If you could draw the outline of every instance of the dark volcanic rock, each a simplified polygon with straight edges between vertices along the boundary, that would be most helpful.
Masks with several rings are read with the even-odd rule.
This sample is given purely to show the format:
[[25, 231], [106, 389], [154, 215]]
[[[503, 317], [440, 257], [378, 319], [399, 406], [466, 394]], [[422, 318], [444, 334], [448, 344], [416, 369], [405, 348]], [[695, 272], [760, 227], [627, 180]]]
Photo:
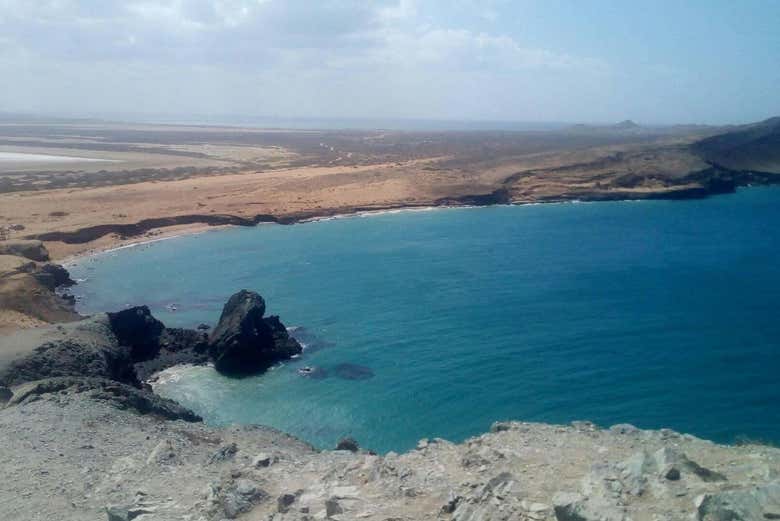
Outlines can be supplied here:
[[159, 349], [156, 357], [145, 361], [139, 362], [134, 365], [138, 377], [142, 382], [155, 373], [180, 364], [204, 364], [209, 361], [208, 352], [208, 339], [207, 334], [194, 330], [175, 328], [165, 328], [159, 338]]
[[86, 393], [92, 400], [108, 402], [113, 406], [122, 409], [129, 409], [141, 414], [149, 414], [172, 420], [182, 420], [190, 422], [197, 422], [203, 420], [197, 415], [173, 401], [139, 389], [117, 382], [101, 378], [71, 377], [57, 377], [31, 382], [17, 388], [13, 398], [9, 401], [8, 406], [26, 403], [40, 399], [46, 396], [55, 394], [59, 397], [71, 394]]
[[12, 398], [13, 394], [7, 387], [1, 386], [0, 387], [0, 406], [2, 406], [6, 403]]
[[37, 271], [33, 273], [33, 277], [46, 288], [52, 291], [61, 286], [71, 286], [76, 283], [71, 279], [68, 271], [62, 266], [55, 264], [45, 264]]
[[123, 347], [107, 345], [96, 347], [82, 344], [72, 339], [45, 343], [37, 348], [33, 354], [10, 365], [6, 373], [0, 376], [0, 378], [6, 385], [13, 386], [43, 378], [67, 376], [85, 376], [102, 377], [135, 385], [137, 381], [128, 352]]
[[362, 380], [371, 378], [374, 376], [374, 372], [368, 367], [356, 364], [348, 363], [343, 363], [335, 366], [333, 369], [334, 374], [339, 378], [351, 380]]
[[294, 337], [290, 336], [285, 326], [283, 325], [278, 316], [270, 316], [264, 319], [265, 325], [270, 329], [274, 344], [274, 349], [281, 353], [288, 353], [283, 358], [288, 358], [294, 355], [302, 353], [302, 347]]
[[352, 452], [358, 452], [360, 448], [358, 442], [353, 438], [349, 437], [345, 437], [340, 440], [337, 445], [335, 450], [346, 450]]
[[117, 340], [110, 327], [106, 315], [98, 315], [66, 327], [58, 328], [59, 334], [57, 338], [53, 335], [34, 348], [30, 353], [10, 363], [0, 371], [0, 384], [11, 387], [27, 382], [46, 378], [68, 376], [99, 377], [135, 385], [139, 384], [133, 368], [129, 348], [118, 344]]
[[210, 338], [210, 352], [218, 371], [233, 375], [246, 375], [262, 371], [279, 361], [287, 359], [301, 352], [301, 346], [295, 339], [291, 338], [277, 317], [263, 318], [266, 303], [258, 293], [242, 290], [232, 296], [225, 305], [219, 322], [212, 332]]
[[107, 313], [113, 331], [117, 338], [120, 345], [129, 347], [133, 362], [140, 362], [154, 358], [159, 352], [160, 337], [165, 328], [164, 324], [152, 316], [148, 306], [139, 306], [130, 308], [114, 313]]

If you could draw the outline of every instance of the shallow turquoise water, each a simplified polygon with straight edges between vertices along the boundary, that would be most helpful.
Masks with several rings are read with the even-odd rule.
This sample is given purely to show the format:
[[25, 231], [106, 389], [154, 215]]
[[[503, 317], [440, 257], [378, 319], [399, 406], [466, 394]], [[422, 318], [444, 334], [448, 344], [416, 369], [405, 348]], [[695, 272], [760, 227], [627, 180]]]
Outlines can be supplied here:
[[[588, 419], [605, 426], [624, 421], [648, 428], [668, 427], [719, 441], [731, 441], [739, 435], [780, 442], [780, 188], [755, 188], [705, 200], [543, 205], [394, 213], [295, 225], [235, 229], [173, 239], [90, 258], [71, 268], [75, 276], [88, 279], [75, 288], [84, 311], [107, 310], [146, 302], [166, 324], [186, 326], [215, 321], [227, 296], [239, 288], [257, 289], [288, 326], [303, 326], [315, 339], [304, 359], [277, 368], [263, 376], [237, 380], [223, 378], [207, 367], [175, 369], [157, 390], [184, 403], [215, 423], [263, 423], [283, 429], [325, 448], [347, 433], [377, 451], [408, 449], [420, 438], [438, 436], [458, 440], [486, 430], [493, 421], [503, 419], [554, 422]], [[376, 375], [367, 380], [306, 379], [295, 373], [302, 364], [331, 368], [342, 361], [369, 366]]]

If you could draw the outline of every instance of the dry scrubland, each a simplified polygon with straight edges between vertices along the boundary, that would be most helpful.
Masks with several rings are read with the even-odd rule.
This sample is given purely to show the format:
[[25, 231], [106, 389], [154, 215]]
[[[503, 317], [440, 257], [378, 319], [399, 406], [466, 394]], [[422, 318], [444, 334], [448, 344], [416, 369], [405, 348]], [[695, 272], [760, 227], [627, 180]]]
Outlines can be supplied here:
[[523, 203], [580, 199], [685, 198], [732, 190], [734, 186], [751, 182], [773, 182], [780, 169], [777, 119], [753, 126], [726, 128], [687, 126], [644, 129], [629, 122], [609, 127], [578, 126], [550, 132], [441, 132], [273, 130], [210, 127], [7, 123], [0, 126], [0, 152], [7, 151], [108, 159], [115, 162], [66, 163], [0, 162], [0, 222], [13, 238], [42, 237], [55, 258], [116, 245], [148, 234], [173, 233], [221, 224], [251, 224], [262, 221], [292, 222], [307, 218], [366, 210], [449, 204]]

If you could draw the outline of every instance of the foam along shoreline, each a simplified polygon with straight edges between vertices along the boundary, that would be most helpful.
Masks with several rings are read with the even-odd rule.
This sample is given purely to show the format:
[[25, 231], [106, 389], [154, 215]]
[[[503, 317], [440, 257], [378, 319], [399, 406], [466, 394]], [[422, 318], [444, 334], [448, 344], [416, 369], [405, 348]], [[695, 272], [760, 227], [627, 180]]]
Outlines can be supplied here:
[[[370, 206], [357, 205], [352, 207], [327, 208], [283, 214], [257, 214], [253, 216], [244, 216], [225, 213], [197, 213], [148, 218], [128, 223], [103, 223], [67, 231], [52, 231], [28, 235], [24, 238], [52, 242], [60, 242], [71, 245], [91, 243], [112, 234], [124, 239], [142, 236], [150, 231], [177, 226], [197, 226], [201, 228], [216, 227], [227, 225], [252, 226], [263, 223], [292, 224], [357, 215], [368, 215], [378, 212], [424, 210], [435, 208], [538, 204], [573, 202], [610, 202], [632, 200], [665, 199], [677, 200], [686, 199], [696, 199], [726, 193], [731, 193], [744, 184], [727, 183], [727, 185], [687, 188], [675, 190], [636, 192], [622, 190], [609, 193], [573, 193], [532, 200], [514, 200], [505, 189], [498, 189], [493, 192], [442, 198], [427, 202]], [[115, 242], [106, 247], [116, 247]]]
[[[98, 248], [67, 256], [57, 261], [65, 267], [71, 267], [87, 259], [117, 252], [128, 249], [150, 245], [154, 243], [211, 232], [216, 232], [241, 226], [250, 227], [245, 225], [229, 224], [218, 224], [214, 225], [202, 224], [202, 226], [196, 226], [189, 230], [181, 230], [168, 234], [163, 232], [157, 237]], [[457, 210], [476, 209], [486, 207], [478, 205], [429, 205], [427, 206], [415, 206], [348, 212], [330, 215], [316, 216], [289, 222], [262, 221], [250, 226], [269, 225], [283, 225], [310, 224], [335, 220], [358, 218], [366, 218], [407, 213], [419, 213], [443, 210]], [[579, 203], [584, 201], [573, 200], [571, 201], [561, 201], [497, 204], [487, 206], [530, 206]]]
[[[425, 212], [443, 210], [460, 210], [499, 206], [538, 206], [547, 205], [626, 202], [638, 203], [648, 201], [647, 198], [637, 199], [594, 200], [569, 199], [528, 202], [515, 202], [488, 204], [451, 204], [392, 207], [372, 209], [358, 209], [352, 212], [317, 215], [309, 217], [295, 218], [266, 219], [267, 216], [257, 216], [254, 222], [238, 223], [210, 224], [206, 222], [197, 223], [190, 229], [168, 233], [164, 231], [159, 231], [160, 236], [153, 238], [109, 245], [103, 248], [94, 248], [62, 258], [58, 262], [67, 267], [89, 258], [112, 253], [127, 249], [150, 245], [157, 242], [210, 232], [215, 232], [236, 227], [251, 227], [267, 224], [289, 225], [306, 224], [353, 218], [367, 218], [388, 215], [416, 212]], [[79, 230], [72, 232], [52, 232], [58, 234], [77, 234]], [[161, 228], [148, 228], [146, 232], [165, 229]], [[46, 241], [51, 240], [39, 235], [35, 238]], [[187, 219], [194, 216], [181, 216]], [[131, 225], [116, 225], [120, 226], [133, 226]], [[739, 187], [748, 188], [753, 186]]]
[[[68, 231], [52, 231], [28, 235], [23, 238], [45, 241], [54, 254], [53, 258], [63, 263], [71, 263], [76, 259], [118, 249], [145, 244], [157, 239], [145, 240], [141, 238], [153, 235], [160, 239], [175, 237], [233, 226], [252, 227], [261, 224], [280, 224], [287, 225], [354, 217], [368, 217], [381, 214], [454, 208], [475, 208], [489, 206], [527, 206], [547, 204], [614, 202], [638, 202], [650, 200], [688, 200], [733, 193], [740, 189], [774, 185], [779, 180], [771, 182], [729, 185], [728, 190], [722, 187], [712, 190], [700, 189], [665, 192], [617, 192], [607, 197], [603, 194], [577, 194], [571, 197], [559, 197], [534, 200], [511, 200], [503, 190], [497, 190], [491, 193], [439, 199], [428, 203], [394, 204], [372, 207], [361, 206], [303, 211], [285, 215], [261, 214], [247, 217], [230, 214], [187, 214], [164, 217], [155, 217], [129, 223], [99, 224]], [[83, 248], [70, 248], [70, 252], [62, 256], [55, 254], [59, 248], [50, 243], [60, 242], [64, 245], [86, 245], [97, 241], [105, 243]], [[109, 238], [112, 234], [117, 237]]]
[[108, 162], [112, 163], [121, 162], [121, 160], [104, 159], [100, 158], [94, 158], [75, 156], [69, 156], [42, 154], [11, 152], [0, 152], [0, 163], [16, 163], [20, 162], [27, 163], [52, 163], [75, 162]]

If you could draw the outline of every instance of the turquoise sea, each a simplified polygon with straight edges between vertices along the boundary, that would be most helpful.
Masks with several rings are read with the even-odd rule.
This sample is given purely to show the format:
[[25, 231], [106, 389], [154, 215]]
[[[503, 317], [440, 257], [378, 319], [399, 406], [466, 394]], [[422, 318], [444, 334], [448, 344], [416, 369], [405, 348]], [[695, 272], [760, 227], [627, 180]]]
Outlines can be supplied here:
[[[562, 423], [588, 419], [605, 426], [625, 421], [647, 429], [666, 427], [727, 443], [741, 437], [780, 442], [780, 188], [748, 188], [733, 194], [701, 200], [529, 205], [387, 213], [284, 226], [273, 225], [217, 231], [171, 239], [79, 260], [69, 269], [82, 281], [75, 289], [83, 313], [145, 303], [170, 327], [215, 322], [228, 295], [241, 288], [255, 289], [266, 298], [270, 312], [279, 315], [309, 347], [303, 357], [260, 376], [237, 380], [223, 378], [208, 366], [169, 369], [156, 389], [194, 409], [214, 424], [259, 423], [274, 426], [328, 449], [343, 435], [352, 435], [364, 446], [381, 452], [408, 449], [425, 436], [460, 440], [486, 430], [493, 421], [505, 419]], [[371, 368], [371, 378], [344, 379], [333, 369], [344, 362]], [[328, 379], [303, 378], [295, 371], [305, 364], [331, 370]]]

